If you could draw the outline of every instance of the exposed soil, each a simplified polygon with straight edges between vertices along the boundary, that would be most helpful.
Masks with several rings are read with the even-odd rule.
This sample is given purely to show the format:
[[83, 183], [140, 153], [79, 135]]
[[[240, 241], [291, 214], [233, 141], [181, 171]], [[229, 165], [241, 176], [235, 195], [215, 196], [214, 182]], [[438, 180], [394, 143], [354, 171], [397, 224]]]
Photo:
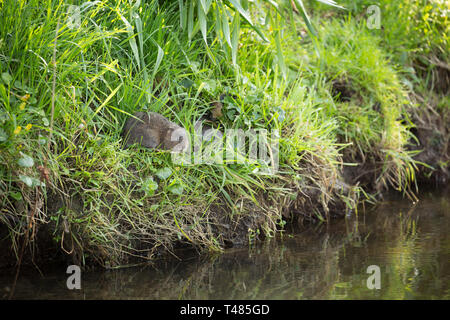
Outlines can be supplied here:
[[428, 85], [428, 89], [432, 90], [439, 94], [448, 94], [450, 91], [450, 65], [443, 60], [433, 55], [431, 58], [420, 57], [414, 61], [415, 70], [417, 71], [418, 76], [427, 81]]
[[[313, 186], [304, 186], [297, 194], [296, 198], [283, 199], [276, 195], [259, 195], [260, 206], [247, 199], [237, 199], [234, 205], [239, 209], [239, 213], [231, 216], [225, 200], [219, 200], [208, 208], [207, 216], [209, 222], [205, 228], [210, 228], [211, 233], [224, 248], [237, 247], [245, 245], [251, 240], [257, 240], [265, 237], [264, 228], [268, 226], [277, 229], [282, 228], [273, 225], [280, 209], [283, 210], [284, 219], [289, 222], [317, 221], [317, 213], [326, 219], [330, 217], [339, 217], [346, 213], [346, 205], [340, 196], [348, 196], [352, 191], [351, 187], [342, 182], [331, 183], [328, 198], [325, 199], [322, 192]], [[98, 265], [98, 261], [91, 260], [88, 255], [88, 260], [81, 261], [82, 252], [73, 239], [82, 235], [77, 234], [78, 230], [71, 230], [71, 226], [65, 220], [65, 214], [61, 214], [58, 227], [53, 220], [47, 224], [36, 223], [36, 235], [26, 247], [23, 261], [21, 261], [21, 265], [40, 264], [47, 264], [52, 261], [56, 263], [65, 261], [74, 264]], [[168, 255], [169, 251], [186, 247], [187, 243], [182, 241], [176, 242], [171, 249], [160, 246], [154, 247], [153, 241], [146, 240], [140, 243], [139, 239], [135, 239], [130, 249], [135, 257], [124, 257], [124, 263], [130, 263], [151, 257], [155, 258]], [[53, 216], [62, 210], [75, 212], [77, 216], [82, 216], [84, 208], [82, 197], [77, 194], [68, 199], [56, 193], [49, 191], [44, 207], [47, 214]], [[11, 242], [6, 226], [0, 225], [0, 254], [1, 252], [0, 267], [13, 267], [17, 261]], [[17, 237], [20, 247], [24, 237]], [[85, 253], [95, 248], [83, 248]], [[99, 251], [96, 255], [101, 259], [102, 255]], [[105, 254], [106, 262], [109, 257]], [[128, 227], [124, 226], [125, 232]]]
[[450, 177], [449, 167], [450, 159], [450, 116], [446, 110], [439, 113], [432, 107], [425, 104], [413, 111], [412, 119], [416, 127], [412, 129], [412, 132], [418, 140], [418, 144], [416, 141], [410, 141], [409, 150], [422, 150], [413, 158], [418, 161], [425, 164], [418, 164], [417, 180], [421, 183], [446, 184]]
[[332, 90], [331, 92], [334, 99], [338, 102], [347, 102], [351, 100], [353, 96], [357, 94], [357, 93], [352, 87], [351, 81], [344, 79], [336, 79], [332, 81]]

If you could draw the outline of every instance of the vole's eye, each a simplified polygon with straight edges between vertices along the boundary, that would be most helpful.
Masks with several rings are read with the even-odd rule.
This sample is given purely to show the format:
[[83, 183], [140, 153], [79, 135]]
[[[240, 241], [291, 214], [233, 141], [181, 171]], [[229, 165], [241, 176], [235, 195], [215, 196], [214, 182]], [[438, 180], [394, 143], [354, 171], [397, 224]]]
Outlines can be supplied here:
[[178, 139], [178, 142], [182, 142], [183, 141], [183, 137], [181, 135]]

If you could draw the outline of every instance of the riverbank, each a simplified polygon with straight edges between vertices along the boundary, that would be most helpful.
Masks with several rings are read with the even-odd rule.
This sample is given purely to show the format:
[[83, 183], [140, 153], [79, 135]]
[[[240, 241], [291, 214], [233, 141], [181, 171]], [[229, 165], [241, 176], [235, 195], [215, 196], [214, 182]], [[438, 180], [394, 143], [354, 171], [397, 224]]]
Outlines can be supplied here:
[[[341, 1], [348, 11], [316, 4], [309, 8], [318, 37], [308, 36], [304, 22], [295, 11], [286, 11], [287, 21], [276, 33], [270, 25], [261, 26], [269, 39], [264, 43], [252, 28], [242, 27], [230, 40], [239, 41], [239, 50], [225, 49], [209, 34], [206, 48], [201, 31], [191, 38], [181, 29], [177, 3], [166, 7], [155, 1], [143, 4], [137, 9], [119, 1], [114, 7], [104, 3], [83, 6], [76, 27], [72, 26], [69, 7], [50, 0], [42, 7], [37, 1], [2, 3], [0, 34], [1, 69], [0, 100], [1, 105], [0, 168], [2, 261], [64, 259], [81, 265], [110, 267], [169, 254], [174, 247], [187, 246], [214, 252], [273, 236], [287, 224], [305, 221], [323, 221], [353, 213], [361, 202], [374, 200], [386, 190], [395, 189], [414, 200], [419, 182], [445, 183], [448, 179], [449, 150], [448, 43], [448, 8], [431, 1], [431, 9], [406, 0], [401, 8], [381, 0], [381, 28], [368, 28], [367, 5]], [[171, 153], [134, 146], [124, 149], [121, 131], [126, 119], [137, 111], [146, 110], [160, 113], [192, 133], [198, 119], [211, 116], [216, 102], [221, 102], [220, 115], [208, 124], [221, 130], [230, 129], [278, 131], [278, 171], [269, 175], [258, 174], [264, 167], [258, 162], [182, 165], [174, 162]], [[269, 9], [254, 10], [255, 19]], [[277, 41], [277, 32], [282, 32], [282, 42]], [[270, 20], [278, 15], [272, 7]]]

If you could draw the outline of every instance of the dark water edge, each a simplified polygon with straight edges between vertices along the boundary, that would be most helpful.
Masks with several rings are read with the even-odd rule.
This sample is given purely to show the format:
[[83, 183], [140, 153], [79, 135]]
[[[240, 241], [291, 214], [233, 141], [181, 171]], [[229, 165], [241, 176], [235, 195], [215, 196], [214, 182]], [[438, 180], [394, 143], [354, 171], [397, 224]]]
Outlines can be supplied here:
[[[450, 299], [450, 187], [440, 191], [422, 192], [419, 203], [415, 204], [396, 195], [392, 195], [374, 208], [351, 218], [336, 220], [328, 224], [314, 225], [291, 234], [286, 233], [280, 238], [269, 240], [250, 248], [230, 249], [221, 255], [202, 257], [192, 253], [181, 260], [173, 259], [162, 261], [155, 264], [117, 270], [81, 272], [81, 290], [68, 290], [66, 284], [66, 266], [46, 268], [39, 273], [35, 270], [22, 270], [12, 299]], [[15, 274], [3, 271], [0, 275], [0, 298], [8, 298]], [[368, 289], [366, 280], [372, 275], [366, 272], [370, 265], [378, 266], [380, 271], [380, 289]]]

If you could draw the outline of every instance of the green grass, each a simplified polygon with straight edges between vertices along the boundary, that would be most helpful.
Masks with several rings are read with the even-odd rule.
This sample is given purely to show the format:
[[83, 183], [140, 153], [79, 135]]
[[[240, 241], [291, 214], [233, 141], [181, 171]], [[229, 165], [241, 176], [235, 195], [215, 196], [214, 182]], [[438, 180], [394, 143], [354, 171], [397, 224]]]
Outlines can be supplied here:
[[[416, 134], [418, 138], [408, 137], [407, 143], [403, 143], [407, 150], [414, 150], [413, 157], [419, 165], [418, 178], [423, 181], [429, 181], [434, 180], [442, 182], [448, 178], [448, 165], [450, 157], [447, 145], [450, 137], [448, 129], [449, 123], [450, 100], [447, 93], [450, 87], [449, 46], [449, 27], [448, 17], [449, 7], [445, 1], [423, 0], [412, 0], [396, 3], [381, 0], [374, 3], [363, 1], [356, 2], [350, 1], [342, 1], [344, 6], [351, 12], [350, 19], [357, 20], [361, 27], [365, 26], [370, 15], [366, 9], [371, 5], [379, 5], [381, 16], [381, 28], [369, 30], [365, 28], [368, 34], [376, 37], [377, 47], [375, 51], [380, 51], [389, 58], [389, 64], [393, 69], [397, 83], [401, 85], [406, 100], [403, 104], [403, 113], [402, 118], [407, 125], [407, 130]], [[431, 149], [434, 151], [415, 154], [425, 149]], [[340, 15], [342, 20], [349, 17], [348, 13]], [[395, 125], [395, 120], [391, 119], [391, 123]], [[433, 137], [438, 136], [437, 142]], [[322, 7], [319, 11], [326, 9]]]
[[[406, 145], [411, 138], [408, 105], [412, 104], [402, 77], [403, 72], [390, 58], [396, 54], [384, 48], [385, 37], [366, 29], [362, 23], [339, 13], [336, 19], [314, 22], [320, 38], [312, 41], [299, 39], [299, 30], [304, 29], [303, 21], [293, 16], [296, 26], [282, 27], [278, 36], [272, 36], [268, 25], [269, 42], [261, 41], [253, 28], [241, 28], [236, 67], [231, 63], [229, 52], [211, 38], [207, 49], [201, 32], [191, 39], [179, 26], [178, 4], [162, 5], [152, 0], [135, 9], [125, 1], [103, 2], [83, 7], [79, 26], [72, 29], [68, 19], [69, 6], [61, 1], [49, 0], [42, 4], [37, 1], [2, 2], [0, 13], [0, 62], [2, 78], [0, 85], [0, 163], [1, 223], [6, 225], [13, 248], [19, 257], [20, 247], [30, 244], [37, 245], [35, 232], [43, 224], [59, 250], [71, 254], [75, 262], [107, 266], [126, 264], [135, 258], [151, 259], [178, 246], [189, 245], [204, 250], [221, 251], [229, 244], [275, 235], [289, 221], [300, 219], [327, 220], [332, 216], [341, 216], [355, 208], [357, 202], [368, 197], [365, 192], [392, 187], [409, 192], [416, 168]], [[223, 104], [223, 116], [214, 124], [221, 129], [255, 129], [279, 130], [279, 172], [270, 176], [257, 174], [260, 164], [216, 164], [182, 165], [174, 163], [169, 153], [135, 146], [124, 150], [120, 133], [127, 117], [137, 111], [146, 110], [158, 112], [192, 132], [196, 121], [209, 112], [222, 94], [226, 95]], [[344, 167], [372, 169], [363, 188], [351, 185], [345, 193], [340, 190]], [[334, 97], [333, 79], [349, 83], [355, 92], [346, 102]]]
[[[337, 119], [340, 123], [338, 132], [343, 141], [352, 143], [353, 147], [348, 149], [347, 162], [373, 163], [375, 167], [380, 167], [381, 171], [376, 174], [375, 186], [378, 190], [391, 186], [400, 190], [414, 181], [415, 164], [410, 153], [405, 148], [406, 144], [411, 137], [409, 129], [411, 125], [405, 107], [410, 104], [407, 93], [387, 55], [380, 47], [380, 38], [369, 31], [364, 25], [350, 19], [341, 22], [336, 20], [323, 25], [320, 43], [316, 45], [320, 58], [314, 62], [316, 73], [323, 75], [324, 86], [332, 86], [329, 90], [334, 99], [328, 99], [324, 106], [328, 115]], [[382, 162], [382, 166], [375, 165]]]

